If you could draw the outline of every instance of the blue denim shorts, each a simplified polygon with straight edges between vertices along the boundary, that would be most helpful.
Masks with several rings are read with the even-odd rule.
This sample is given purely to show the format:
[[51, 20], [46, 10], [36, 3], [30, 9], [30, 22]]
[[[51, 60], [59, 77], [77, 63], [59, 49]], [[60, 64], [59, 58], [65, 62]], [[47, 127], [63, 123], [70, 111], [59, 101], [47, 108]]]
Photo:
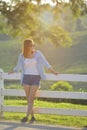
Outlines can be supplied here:
[[40, 75], [30, 75], [24, 74], [22, 82], [22, 85], [37, 86], [39, 87], [40, 86], [40, 82], [41, 78]]

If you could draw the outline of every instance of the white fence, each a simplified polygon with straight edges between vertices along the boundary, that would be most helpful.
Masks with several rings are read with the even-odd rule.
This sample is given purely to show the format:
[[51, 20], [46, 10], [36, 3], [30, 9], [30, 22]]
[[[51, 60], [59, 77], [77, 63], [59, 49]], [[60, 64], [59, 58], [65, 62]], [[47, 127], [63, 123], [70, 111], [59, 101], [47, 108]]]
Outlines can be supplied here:
[[[4, 89], [4, 80], [20, 80], [20, 73], [10, 74], [9, 76], [6, 72], [5, 74], [1, 68], [0, 70], [0, 116], [4, 115], [3, 114], [3, 112], [26, 112], [26, 106], [5, 106], [4, 103], [4, 96], [25, 96], [24, 90], [12, 89]], [[57, 91], [53, 91], [39, 90], [37, 94], [37, 97], [53, 98], [70, 99], [80, 99], [87, 100], [87, 93], [85, 92], [71, 92]], [[42, 114], [40, 113], [51, 114], [65, 115], [78, 116], [87, 116], [87, 110], [68, 109], [67, 107], [67, 109], [57, 108], [34, 108], [34, 112], [37, 113]], [[87, 75], [70, 74], [60, 74], [57, 76], [50, 74], [46, 74], [47, 80], [60, 81], [58, 80], [69, 81], [74, 81], [83, 82], [87, 82]]]

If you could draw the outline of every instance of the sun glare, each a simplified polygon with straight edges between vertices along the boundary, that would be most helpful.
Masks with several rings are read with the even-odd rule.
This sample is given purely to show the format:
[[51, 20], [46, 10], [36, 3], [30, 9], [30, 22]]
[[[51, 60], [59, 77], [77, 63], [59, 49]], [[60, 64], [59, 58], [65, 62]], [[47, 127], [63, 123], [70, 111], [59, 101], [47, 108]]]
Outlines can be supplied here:
[[[50, 3], [50, 5], [53, 5], [53, 2], [50, 0], [42, 0], [42, 3]], [[64, 2], [69, 2], [69, 0], [61, 0]], [[2, 1], [10, 2], [10, 0], [4, 0]], [[60, 0], [59, 0], [60, 2], [62, 1]]]

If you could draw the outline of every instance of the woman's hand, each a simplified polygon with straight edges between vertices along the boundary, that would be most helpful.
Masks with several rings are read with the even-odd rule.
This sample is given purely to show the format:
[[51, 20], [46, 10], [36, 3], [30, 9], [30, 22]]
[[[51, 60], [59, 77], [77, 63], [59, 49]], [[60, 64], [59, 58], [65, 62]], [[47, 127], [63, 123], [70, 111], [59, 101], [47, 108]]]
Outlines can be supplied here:
[[56, 72], [53, 72], [54, 75], [58, 75], [60, 73]]
[[51, 70], [49, 71], [55, 75], [58, 75], [60, 73], [53, 71], [55, 70], [51, 67], [47, 70]]

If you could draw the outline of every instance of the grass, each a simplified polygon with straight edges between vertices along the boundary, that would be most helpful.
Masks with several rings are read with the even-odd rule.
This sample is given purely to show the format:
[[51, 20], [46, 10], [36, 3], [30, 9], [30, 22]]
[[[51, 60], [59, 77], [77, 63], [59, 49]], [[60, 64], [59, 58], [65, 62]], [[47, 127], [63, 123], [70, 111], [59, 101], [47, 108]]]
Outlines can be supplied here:
[[[87, 117], [71, 116], [67, 116], [55, 115], [39, 114], [34, 115], [36, 116], [38, 123], [51, 124], [61, 125], [70, 126], [79, 127], [83, 127], [87, 125]], [[78, 109], [87, 110], [87, 106], [85, 105], [79, 105], [68, 103], [58, 103], [43, 101], [41, 101], [37, 99], [36, 98], [34, 106], [37, 107], [41, 107], [54, 108], [58, 108], [73, 109]], [[8, 112], [4, 112], [4, 119], [9, 120], [19, 120], [26, 114], [24, 113], [16, 113]], [[5, 100], [4, 103], [6, 105], [22, 106], [27, 105], [27, 104], [26, 100], [20, 100], [12, 99], [8, 99], [10, 100]]]

